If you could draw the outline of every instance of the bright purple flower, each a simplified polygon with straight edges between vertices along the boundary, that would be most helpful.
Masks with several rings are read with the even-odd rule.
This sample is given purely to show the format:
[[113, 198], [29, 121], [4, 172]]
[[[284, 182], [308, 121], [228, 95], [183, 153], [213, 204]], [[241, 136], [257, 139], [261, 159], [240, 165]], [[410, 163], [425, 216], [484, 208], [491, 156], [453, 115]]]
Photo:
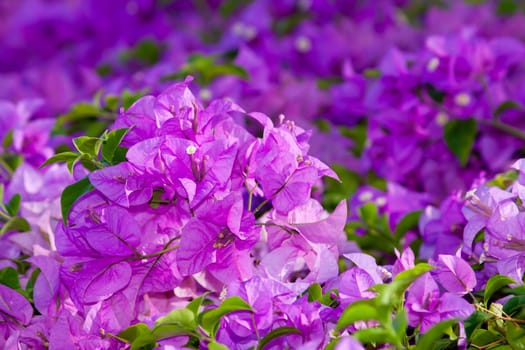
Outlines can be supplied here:
[[440, 253], [437, 263], [436, 277], [440, 284], [449, 292], [459, 295], [463, 295], [473, 290], [477, 282], [474, 272], [468, 263], [459, 257], [451, 255], [441, 255]]
[[474, 307], [468, 302], [462, 298], [452, 293], [445, 293], [441, 295], [437, 284], [432, 277], [430, 273], [425, 273], [414, 282], [408, 289], [405, 305], [408, 313], [409, 324], [414, 327], [419, 326], [421, 333], [425, 333], [434, 325], [445, 319], [454, 318], [465, 319], [474, 311]]

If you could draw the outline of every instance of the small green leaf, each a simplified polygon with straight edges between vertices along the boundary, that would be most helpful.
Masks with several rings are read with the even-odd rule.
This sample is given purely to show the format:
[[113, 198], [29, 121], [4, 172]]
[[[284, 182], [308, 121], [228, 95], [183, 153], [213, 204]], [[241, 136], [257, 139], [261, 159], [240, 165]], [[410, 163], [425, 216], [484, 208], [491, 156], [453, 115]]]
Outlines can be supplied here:
[[363, 75], [367, 78], [377, 78], [381, 77], [381, 71], [377, 69], [365, 69], [363, 73]]
[[79, 156], [79, 154], [74, 152], [63, 152], [54, 155], [44, 162], [40, 167], [41, 168], [54, 163], [66, 162], [73, 161]]
[[21, 217], [12, 217], [4, 224], [0, 230], [0, 237], [7, 232], [13, 231], [20, 232], [27, 232], [31, 230], [31, 229], [30, 225], [27, 220]]
[[33, 301], [33, 296], [34, 286], [39, 275], [40, 275], [41, 271], [39, 268], [36, 268], [32, 273], [26, 285], [25, 290], [26, 293], [28, 297], [31, 302]]
[[[127, 341], [132, 344], [131, 349], [134, 350], [138, 350], [148, 346], [153, 346], [156, 342], [156, 341], [147, 325], [143, 323], [139, 323], [131, 326], [121, 332], [116, 336]], [[153, 348], [149, 347], [147, 348]]]
[[19, 277], [17, 270], [11, 267], [7, 267], [1, 270], [0, 271], [0, 283], [11, 288], [12, 289], [16, 290], [21, 288]]
[[152, 333], [155, 339], [158, 340], [180, 335], [189, 334], [197, 328], [197, 324], [195, 314], [191, 310], [185, 309], [178, 309], [172, 311], [167, 315], [156, 320]]
[[512, 322], [506, 322], [506, 338], [510, 346], [515, 350], [525, 350], [525, 330], [519, 325]]
[[132, 341], [142, 334], [147, 333], [151, 332], [150, 331], [149, 327], [145, 324], [144, 323], [140, 323], [131, 326], [127, 328], [121, 332], [117, 335], [119, 338], [124, 339], [131, 343]]
[[260, 341], [258, 345], [257, 350], [263, 350], [265, 347], [267, 345], [273, 340], [279, 337], [285, 336], [291, 334], [297, 334], [299, 335], [303, 333], [298, 329], [294, 327], [283, 326], [278, 328], [274, 329], [270, 332], [262, 339]]
[[113, 111], [117, 111], [118, 106], [119, 102], [119, 97], [118, 97], [114, 95], [108, 95], [105, 97], [104, 104], [106, 109]]
[[389, 331], [383, 328], [375, 327], [361, 329], [355, 332], [352, 336], [362, 343], [367, 344], [373, 343], [374, 345], [379, 344], [386, 344], [384, 343], [398, 344], [399, 340]]
[[499, 0], [496, 12], [500, 15], [509, 16], [515, 14], [518, 9], [518, 5], [515, 0]]
[[225, 345], [221, 343], [219, 343], [215, 341], [210, 341], [212, 342], [208, 343], [208, 349], [211, 350], [229, 350], [229, 348]]
[[73, 139], [73, 142], [75, 146], [80, 153], [89, 155], [93, 157], [98, 157], [99, 150], [102, 144], [102, 140], [97, 137], [82, 136], [77, 138]]
[[465, 332], [468, 340], [470, 338], [474, 331], [480, 327], [484, 322], [492, 318], [493, 316], [487, 313], [480, 311], [475, 311], [474, 313], [467, 318], [464, 322]]
[[20, 194], [16, 194], [12, 196], [12, 197], [6, 205], [5, 207], [9, 215], [13, 217], [17, 215], [18, 213], [21, 201], [21, 197]]
[[443, 103], [444, 99], [445, 99], [446, 93], [438, 89], [434, 86], [431, 84], [425, 84], [425, 88], [428, 95], [431, 98], [436, 102], [440, 104]]
[[199, 322], [203, 329], [205, 330], [214, 338], [221, 318], [226, 315], [233, 312], [244, 311], [248, 311], [252, 312], [254, 310], [246, 302], [239, 297], [234, 296], [224, 300], [219, 307], [209, 310], [204, 311], [201, 315]]
[[63, 220], [66, 225], [68, 224], [68, 216], [71, 208], [78, 198], [79, 198], [93, 189], [93, 188], [87, 176], [79, 181], [72, 184], [66, 187], [62, 193], [61, 198], [61, 209]]
[[318, 301], [322, 298], [323, 294], [322, 293], [322, 288], [319, 283], [313, 283], [308, 289], [308, 300], [309, 302]]
[[103, 168], [103, 165], [95, 158], [87, 154], [81, 154], [76, 160], [73, 164], [73, 166], [76, 162], [80, 162], [84, 168], [90, 171], [94, 171]]
[[344, 310], [337, 323], [336, 328], [337, 331], [340, 331], [358, 321], [374, 320], [378, 318], [377, 309], [374, 300], [361, 300], [355, 302], [351, 304]]
[[3, 143], [2, 141], [2, 145], [4, 149], [4, 150], [9, 148], [13, 142], [13, 130], [9, 130], [4, 138]]
[[368, 202], [359, 208], [360, 214], [364, 222], [368, 225], [372, 226], [378, 219], [378, 209], [375, 203], [371, 202]]
[[151, 39], [147, 38], [143, 39], [130, 49], [121, 53], [120, 58], [124, 63], [134, 60], [150, 66], [158, 62], [164, 50], [164, 45], [161, 44]]
[[439, 323], [435, 325], [423, 335], [417, 343], [416, 350], [423, 350], [432, 349], [434, 344], [444, 335], [446, 334], [451, 327], [457, 323], [457, 321], [453, 319], [449, 319], [451, 320], [446, 320]]
[[121, 99], [122, 97], [122, 105], [126, 110], [132, 105], [141, 97], [145, 94], [145, 91], [143, 90], [138, 91], [134, 92], [125, 89], [122, 94]]
[[196, 318], [199, 313], [201, 307], [208, 293], [205, 293], [205, 294], [198, 297], [192, 300], [186, 307], [186, 309], [190, 310], [195, 316]]
[[518, 310], [523, 307], [525, 307], [525, 295], [519, 295], [521, 296], [516, 296], [511, 298], [507, 301], [503, 307], [503, 312], [508, 315], [510, 315]]
[[449, 121], [444, 128], [444, 137], [447, 145], [450, 150], [458, 159], [461, 165], [465, 166], [467, 162], [473, 146], [477, 133], [478, 128], [477, 121], [472, 118], [468, 119], [454, 119]]
[[490, 278], [487, 282], [486, 287], [484, 293], [484, 302], [486, 306], [489, 306], [490, 299], [494, 294], [504, 287], [510, 284], [517, 283], [513, 279], [507, 276], [503, 275], [495, 275]]
[[394, 235], [398, 241], [410, 230], [418, 225], [420, 216], [421, 216], [422, 212], [423, 211], [417, 210], [419, 211], [414, 211], [407, 214], [400, 220], [395, 229]]
[[471, 344], [475, 345], [478, 347], [482, 347], [486, 345], [497, 341], [500, 339], [502, 339], [502, 335], [485, 329], [476, 329], [472, 334], [471, 338], [470, 339]]
[[402, 308], [398, 310], [396, 315], [393, 319], [392, 325], [397, 335], [400, 339], [406, 334], [406, 330], [408, 326], [408, 318], [406, 310]]
[[115, 153], [122, 140], [128, 132], [130, 128], [123, 128], [121, 129], [117, 129], [109, 132], [104, 136], [102, 146], [102, 156], [104, 160], [111, 164], [113, 164]]
[[61, 116], [57, 119], [57, 125], [62, 125], [67, 122], [73, 121], [77, 121], [81, 119], [89, 118], [98, 116], [100, 114], [100, 110], [95, 106], [88, 103], [82, 102], [73, 106], [68, 113]]
[[394, 279], [391, 283], [385, 285], [385, 287], [379, 292], [378, 297], [379, 305], [397, 305], [403, 296], [405, 291], [409, 286], [412, 283], [419, 277], [423, 274], [433, 269], [434, 267], [426, 263], [418, 263], [414, 268], [400, 272]]
[[497, 108], [494, 113], [495, 116], [499, 116], [504, 112], [508, 110], [523, 110], [523, 106], [517, 102], [511, 100], [507, 100], [507, 101], [502, 102]]

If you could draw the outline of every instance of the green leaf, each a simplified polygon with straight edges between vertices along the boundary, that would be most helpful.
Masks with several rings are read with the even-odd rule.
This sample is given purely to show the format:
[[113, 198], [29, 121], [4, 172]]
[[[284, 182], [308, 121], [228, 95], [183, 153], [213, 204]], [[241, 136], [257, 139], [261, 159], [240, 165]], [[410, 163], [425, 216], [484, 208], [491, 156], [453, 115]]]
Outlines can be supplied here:
[[0, 271], [0, 283], [11, 288], [12, 289], [16, 290], [21, 289], [21, 287], [17, 270], [11, 267], [7, 267], [1, 270]]
[[[174, 74], [163, 76], [162, 81], [177, 79], [178, 80], [188, 75], [192, 75], [195, 76], [202, 86], [208, 85], [219, 76], [228, 75], [233, 76], [237, 76], [243, 79], [248, 79], [249, 77], [247, 72], [243, 67], [236, 65], [225, 57], [221, 57], [217, 55], [211, 55], [193, 54], [188, 59], [187, 63], [182, 67], [180, 71]], [[219, 62], [220, 58], [223, 62]]]
[[0, 230], [0, 237], [7, 232], [13, 231], [20, 232], [27, 232], [31, 230], [31, 229], [30, 225], [27, 220], [21, 217], [12, 217], [4, 224]]
[[446, 95], [444, 92], [438, 89], [434, 86], [431, 84], [425, 84], [425, 88], [428, 95], [430, 97], [436, 102], [440, 104], [443, 103], [444, 99]]
[[478, 328], [486, 321], [492, 318], [493, 316], [487, 313], [480, 311], [475, 311], [474, 313], [467, 318], [464, 322], [465, 332], [468, 340], [470, 338], [474, 331]]
[[385, 285], [385, 286], [378, 294], [378, 299], [379, 305], [397, 305], [402, 298], [406, 289], [420, 276], [425, 273], [433, 269], [434, 267], [426, 263], [418, 263], [414, 268], [400, 272], [394, 279], [391, 283]]
[[384, 343], [398, 344], [399, 340], [389, 331], [383, 328], [375, 327], [361, 329], [355, 332], [352, 336], [362, 343], [369, 344], [369, 343], [376, 344], [386, 344]]
[[68, 113], [61, 116], [57, 119], [57, 124], [62, 125], [67, 122], [73, 121], [77, 121], [81, 119], [96, 117], [100, 114], [100, 110], [95, 106], [89, 103], [81, 102], [82, 103], [75, 104]]
[[146, 93], [145, 90], [135, 91], [137, 92], [132, 92], [127, 89], [123, 91], [122, 96], [122, 105], [126, 110], [141, 97]]
[[378, 219], [378, 209], [375, 203], [371, 202], [367, 202], [363, 206], [359, 208], [360, 214], [363, 220], [367, 225], [372, 226]]
[[309, 302], [318, 301], [322, 298], [323, 294], [322, 293], [322, 288], [319, 283], [313, 283], [308, 289], [308, 300]]
[[515, 0], [499, 0], [499, 2], [497, 8], [497, 13], [500, 15], [509, 16], [514, 14], [518, 9], [518, 5]]
[[248, 311], [253, 312], [253, 309], [244, 300], [237, 296], [233, 296], [224, 300], [219, 307], [209, 310], [204, 311], [201, 315], [199, 322], [203, 329], [214, 338], [219, 324], [220, 320], [223, 316], [233, 312], [244, 311]]
[[13, 130], [9, 130], [3, 140], [2, 145], [4, 149], [7, 149], [12, 145], [13, 141]]
[[297, 334], [299, 335], [303, 333], [298, 329], [294, 327], [283, 326], [278, 328], [274, 329], [270, 332], [262, 339], [260, 341], [258, 345], [257, 350], [263, 350], [265, 347], [267, 345], [273, 340], [279, 337], [280, 337], [291, 334]]
[[339, 177], [340, 181], [327, 177], [323, 178], [324, 185], [323, 202], [323, 207], [330, 211], [334, 210], [341, 201], [349, 198], [357, 189], [360, 183], [360, 176], [343, 166], [336, 164], [332, 164], [332, 168]]
[[164, 50], [164, 46], [153, 40], [148, 38], [146, 38], [137, 43], [134, 47], [128, 50], [121, 53], [120, 58], [124, 63], [126, 63], [131, 60], [138, 61], [150, 66], [158, 62]]
[[333, 339], [325, 346], [324, 350], [335, 350], [335, 349], [337, 345], [341, 339], [340, 337]]
[[87, 154], [82, 154], [77, 158], [75, 162], [73, 162], [73, 166], [76, 162], [80, 162], [84, 168], [90, 171], [94, 171], [103, 168], [103, 165], [95, 158]]
[[209, 293], [205, 293], [205, 294], [198, 297], [192, 300], [186, 307], [186, 309], [190, 310], [195, 316], [196, 318], [199, 313], [201, 307], [204, 301], [206, 296]]
[[10, 216], [15, 217], [18, 213], [21, 201], [21, 197], [20, 194], [16, 194], [12, 196], [12, 197], [6, 205], [5, 208]]
[[225, 345], [221, 343], [219, 343], [215, 341], [210, 341], [212, 342], [208, 343], [208, 349], [211, 350], [229, 350], [229, 348]]
[[408, 318], [406, 310], [402, 308], [398, 310], [396, 315], [393, 319], [393, 321], [392, 325], [399, 339], [400, 339], [406, 334], [406, 330], [408, 326]]
[[375, 304], [374, 300], [361, 300], [355, 302], [351, 304], [344, 310], [337, 323], [336, 328], [337, 331], [340, 331], [358, 321], [374, 320], [378, 318], [377, 307]]
[[407, 214], [400, 220], [395, 229], [394, 234], [396, 238], [397, 242], [398, 241], [410, 230], [418, 225], [420, 216], [421, 216], [422, 212], [423, 211], [417, 210], [419, 211], [414, 211]]
[[25, 290], [26, 293], [28, 297], [31, 302], [33, 301], [33, 296], [34, 286], [38, 277], [39, 276], [41, 272], [40, 268], [36, 268], [32, 273], [26, 285]]
[[506, 322], [506, 338], [509, 344], [515, 350], [525, 350], [525, 330], [519, 325], [515, 323], [511, 322]]
[[71, 209], [76, 200], [93, 189], [93, 187], [89, 181], [90, 180], [86, 177], [79, 181], [72, 184], [66, 187], [62, 193], [61, 198], [61, 209], [63, 220], [66, 225], [68, 224], [68, 216]]
[[119, 129], [113, 130], [109, 132], [103, 137], [102, 150], [102, 156], [104, 160], [111, 164], [113, 164], [115, 153], [122, 140], [128, 132], [130, 128], [123, 128]]
[[503, 312], [508, 315], [510, 315], [523, 307], [525, 307], [525, 295], [519, 295], [521, 296], [516, 296], [511, 298], [507, 301], [503, 307]]
[[478, 347], [482, 347], [486, 345], [502, 339], [502, 335], [485, 329], [476, 329], [472, 334], [471, 338], [470, 339], [470, 343], [477, 346]]
[[54, 163], [66, 162], [73, 161], [79, 156], [79, 154], [74, 152], [63, 152], [54, 155], [44, 162], [40, 167], [41, 168]]
[[454, 119], [449, 121], [444, 128], [444, 137], [447, 145], [450, 150], [458, 159], [461, 165], [465, 166], [467, 162], [475, 140], [478, 128], [477, 121], [472, 118], [468, 119]]
[[132, 344], [131, 349], [138, 350], [149, 345], [155, 345], [156, 341], [151, 333], [151, 331], [147, 325], [143, 323], [139, 323], [131, 326], [121, 332], [116, 336], [127, 341]]
[[123, 162], [127, 160], [126, 157], [128, 149], [124, 147], [118, 146], [114, 153], [113, 160], [112, 164], [117, 164]]
[[108, 95], [105, 97], [104, 104], [105, 108], [111, 111], [117, 111], [117, 110], [119, 103], [119, 97], [118, 97], [114, 95]]
[[191, 310], [185, 309], [178, 309], [172, 311], [167, 315], [156, 320], [152, 333], [155, 339], [158, 340], [175, 336], [187, 334], [191, 334], [197, 327], [196, 316]]
[[457, 321], [453, 319], [449, 320], [445, 320], [435, 325], [422, 336], [417, 343], [416, 350], [423, 350], [432, 349], [434, 345], [442, 336], [446, 334], [449, 329], [457, 323]]
[[494, 113], [495, 116], [499, 116], [505, 111], [514, 109], [515, 110], [523, 110], [523, 106], [517, 102], [511, 100], [507, 100], [507, 101], [502, 102], [497, 108]]
[[486, 306], [489, 306], [490, 298], [497, 292], [504, 287], [510, 284], [517, 283], [513, 279], [507, 276], [503, 275], [495, 275], [490, 278], [487, 282], [486, 287], [484, 293], [484, 302]]
[[346, 137], [351, 139], [353, 142], [353, 146], [351, 149], [352, 154], [357, 157], [360, 157], [363, 153], [365, 149], [367, 140], [368, 140], [367, 136], [368, 128], [367, 124], [366, 119], [364, 119], [355, 125], [350, 128], [346, 127], [340, 127], [339, 129], [341, 134]]
[[73, 139], [73, 142], [75, 146], [80, 153], [89, 155], [96, 158], [100, 150], [102, 144], [102, 140], [97, 137], [82, 136], [77, 138]]
[[381, 77], [381, 71], [377, 69], [365, 69], [363, 73], [363, 75], [367, 78], [377, 78]]

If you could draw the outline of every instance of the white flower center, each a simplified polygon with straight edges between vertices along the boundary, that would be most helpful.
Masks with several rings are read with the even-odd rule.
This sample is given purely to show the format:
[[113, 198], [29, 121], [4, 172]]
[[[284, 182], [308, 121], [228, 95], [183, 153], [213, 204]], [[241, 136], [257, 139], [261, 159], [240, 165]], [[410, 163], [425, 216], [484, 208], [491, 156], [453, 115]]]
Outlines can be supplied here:
[[460, 93], [456, 95], [454, 100], [457, 105], [462, 106], [466, 106], [470, 104], [471, 100], [471, 96], [467, 93]]
[[440, 63], [438, 58], [434, 57], [432, 59], [431, 58], [427, 64], [427, 69], [429, 72], [433, 72], [438, 68], [439, 64]]
[[295, 43], [295, 48], [300, 52], [305, 53], [310, 51], [312, 47], [312, 45], [311, 41], [308, 37], [304, 36], [300, 36], [296, 38]]

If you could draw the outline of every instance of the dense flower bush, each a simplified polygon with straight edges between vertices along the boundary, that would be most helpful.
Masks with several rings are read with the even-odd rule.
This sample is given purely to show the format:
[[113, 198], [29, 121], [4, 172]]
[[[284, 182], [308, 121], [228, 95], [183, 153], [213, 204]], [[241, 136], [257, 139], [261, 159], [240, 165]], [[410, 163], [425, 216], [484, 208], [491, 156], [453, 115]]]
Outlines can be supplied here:
[[454, 1], [383, 0], [377, 1], [207, 1], [121, 0], [111, 1], [29, 0], [0, 2], [0, 252], [0, 346], [6, 349], [449, 349], [521, 349], [525, 344], [524, 272], [525, 132], [525, 7], [516, 0]]

